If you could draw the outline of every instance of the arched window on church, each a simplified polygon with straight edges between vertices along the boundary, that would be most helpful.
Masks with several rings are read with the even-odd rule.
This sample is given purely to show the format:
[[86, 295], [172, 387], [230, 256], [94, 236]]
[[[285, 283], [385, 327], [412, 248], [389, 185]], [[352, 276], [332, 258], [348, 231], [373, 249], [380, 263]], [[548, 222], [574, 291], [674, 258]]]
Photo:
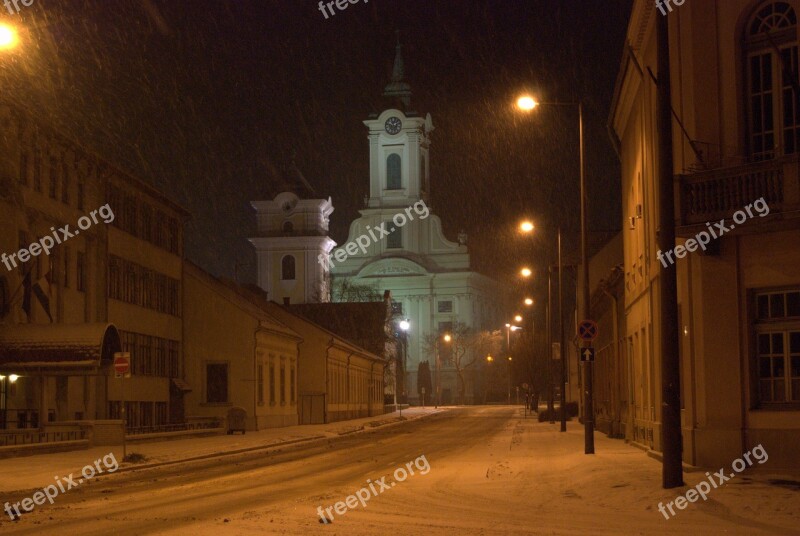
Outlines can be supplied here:
[[789, 3], [782, 1], [769, 1], [758, 7], [745, 29], [745, 56], [747, 79], [748, 141], [751, 160], [760, 161], [798, 152], [800, 141], [800, 110], [797, 100], [800, 90], [798, 78], [798, 42], [796, 13]]
[[390, 154], [387, 158], [387, 190], [397, 190], [401, 189], [401, 157], [397, 154]]
[[281, 280], [295, 280], [295, 257], [292, 255], [287, 255], [282, 258], [281, 267]]
[[294, 229], [293, 230], [293, 225], [291, 221], [287, 221], [283, 223], [283, 233], [286, 234], [292, 234]]

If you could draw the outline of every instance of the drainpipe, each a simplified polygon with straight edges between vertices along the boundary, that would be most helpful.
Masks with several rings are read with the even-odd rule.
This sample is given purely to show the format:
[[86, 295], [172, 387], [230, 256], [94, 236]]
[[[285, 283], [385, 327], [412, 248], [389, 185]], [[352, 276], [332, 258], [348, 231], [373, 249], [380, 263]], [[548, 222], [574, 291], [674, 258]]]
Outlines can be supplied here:
[[254, 355], [253, 366], [254, 392], [254, 396], [252, 400], [254, 407], [254, 427], [255, 431], [258, 431], [258, 415], [257, 411], [258, 407], [258, 398], [259, 394], [256, 392], [259, 388], [257, 375], [259, 358], [258, 353], [258, 340], [257, 336], [260, 326], [260, 321], [256, 320], [257, 324], [254, 333]]
[[[330, 350], [334, 344], [334, 340], [332, 337], [326, 351], [326, 360], [324, 369], [325, 371], [325, 389], [323, 409], [323, 419], [324, 423], [328, 424], [328, 405], [332, 402], [331, 391], [331, 387], [329, 383], [329, 374]], [[298, 352], [299, 350], [299, 344], [298, 346]]]

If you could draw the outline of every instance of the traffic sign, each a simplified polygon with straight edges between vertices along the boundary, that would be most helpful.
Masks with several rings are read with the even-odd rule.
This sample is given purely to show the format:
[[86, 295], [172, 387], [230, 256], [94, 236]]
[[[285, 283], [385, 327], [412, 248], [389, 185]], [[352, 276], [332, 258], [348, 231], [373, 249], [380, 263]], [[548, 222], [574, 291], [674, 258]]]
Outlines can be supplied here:
[[598, 333], [598, 326], [596, 322], [592, 320], [584, 320], [579, 323], [578, 328], [578, 335], [582, 340], [587, 341], [593, 341], [597, 337]]
[[119, 378], [124, 377], [130, 377], [130, 353], [126, 352], [116, 352], [114, 355], [114, 363], [115, 377]]
[[581, 361], [586, 362], [593, 362], [595, 359], [595, 349], [592, 347], [580, 348], [581, 356]]

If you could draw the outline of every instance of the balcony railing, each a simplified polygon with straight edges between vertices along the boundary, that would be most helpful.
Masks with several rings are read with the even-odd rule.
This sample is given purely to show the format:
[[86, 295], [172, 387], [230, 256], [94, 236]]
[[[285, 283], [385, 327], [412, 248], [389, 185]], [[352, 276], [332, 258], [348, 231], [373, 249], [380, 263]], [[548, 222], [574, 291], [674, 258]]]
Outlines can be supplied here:
[[735, 212], [763, 197], [769, 208], [771, 214], [800, 208], [800, 184], [798, 180], [798, 158], [793, 156], [756, 163], [677, 176], [680, 182], [680, 221], [679, 226], [702, 224], [730, 217]]

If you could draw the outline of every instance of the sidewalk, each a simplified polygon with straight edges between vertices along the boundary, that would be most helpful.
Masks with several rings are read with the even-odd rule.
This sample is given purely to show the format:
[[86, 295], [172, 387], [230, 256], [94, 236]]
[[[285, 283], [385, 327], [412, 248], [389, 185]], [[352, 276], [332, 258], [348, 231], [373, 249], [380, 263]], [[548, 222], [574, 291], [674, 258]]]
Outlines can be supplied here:
[[[0, 493], [39, 488], [51, 484], [55, 476], [66, 476], [72, 473], [79, 474], [82, 468], [112, 452], [120, 463], [119, 472], [195, 459], [207, 458], [251, 450], [255, 450], [344, 435], [402, 422], [398, 412], [377, 416], [317, 425], [302, 425], [254, 431], [249, 431], [245, 434], [226, 435], [148, 442], [139, 442], [128, 445], [127, 452], [143, 454], [148, 460], [141, 464], [122, 463], [122, 446], [95, 447], [87, 450], [0, 459]], [[441, 412], [447, 409], [413, 407], [402, 411], [402, 420], [413, 420]]]

